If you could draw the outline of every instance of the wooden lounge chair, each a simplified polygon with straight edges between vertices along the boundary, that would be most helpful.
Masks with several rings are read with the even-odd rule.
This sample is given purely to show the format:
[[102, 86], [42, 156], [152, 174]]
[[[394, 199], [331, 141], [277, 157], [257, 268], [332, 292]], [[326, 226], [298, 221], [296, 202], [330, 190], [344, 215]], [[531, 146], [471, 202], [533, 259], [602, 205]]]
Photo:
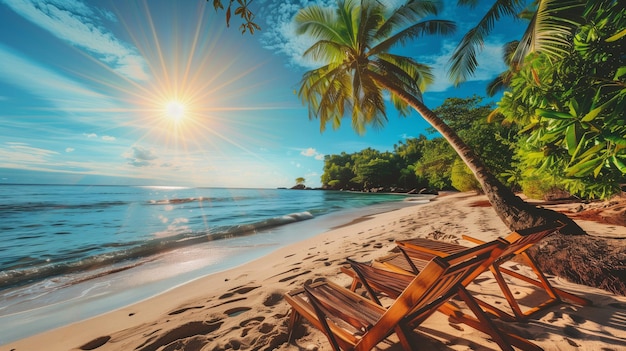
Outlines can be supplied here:
[[[466, 291], [462, 284], [465, 278], [477, 270], [484, 270], [483, 266], [492, 257], [490, 252], [483, 252], [463, 261], [457, 261], [448, 257], [435, 257], [416, 275], [411, 275], [391, 272], [370, 267], [373, 271], [378, 270], [389, 279], [388, 283], [405, 287], [397, 296], [390, 294], [394, 301], [386, 308], [377, 303], [350, 290], [326, 280], [306, 285], [302, 288], [285, 294], [285, 299], [292, 307], [289, 325], [290, 331], [289, 341], [296, 323], [303, 317], [326, 334], [334, 350], [369, 350], [395, 332], [403, 348], [407, 350], [413, 350], [411, 339], [412, 330], [456, 295], [465, 301], [478, 318], [476, 323], [480, 330], [486, 331], [503, 350], [513, 350], [510, 344], [521, 345], [523, 350], [542, 350], [535, 345], [522, 338], [515, 339], [499, 331]], [[501, 242], [494, 242], [491, 252], [495, 253], [501, 249]], [[359, 273], [364, 284], [368, 284], [369, 278], [357, 267]], [[380, 278], [372, 281], [381, 282]]]
[[[520, 230], [512, 233], [505, 238], [508, 245], [493, 262], [489, 267], [511, 308], [513, 315], [481, 300], [475, 299], [485, 310], [505, 320], [515, 320], [522, 321], [534, 314], [560, 302], [565, 299], [580, 305], [590, 305], [591, 301], [552, 286], [534, 260], [526, 250], [559, 229], [559, 225], [547, 225], [524, 230]], [[416, 251], [422, 254], [413, 256], [413, 261], [423, 259], [419, 255], [432, 255], [442, 257], [446, 257], [450, 255], [456, 255], [469, 248], [462, 245], [421, 238], [396, 241], [399, 247], [404, 248], [407, 255], [412, 256]], [[525, 310], [521, 307], [504, 278], [503, 273], [516, 278], [540, 288], [547, 294], [547, 299]], [[501, 266], [506, 262], [516, 257], [531, 268], [536, 275], [536, 279], [526, 276]], [[469, 236], [463, 236], [464, 239], [475, 243], [482, 246], [485, 242]]]

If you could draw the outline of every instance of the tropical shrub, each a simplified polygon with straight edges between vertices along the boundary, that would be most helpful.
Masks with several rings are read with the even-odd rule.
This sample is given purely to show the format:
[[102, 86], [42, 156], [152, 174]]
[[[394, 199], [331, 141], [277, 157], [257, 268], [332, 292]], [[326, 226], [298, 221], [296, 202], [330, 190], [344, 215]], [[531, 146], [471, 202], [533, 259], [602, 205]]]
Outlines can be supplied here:
[[462, 192], [471, 191], [482, 192], [482, 188], [471, 171], [460, 159], [456, 159], [453, 164], [451, 171], [451, 185], [456, 189]]
[[569, 38], [572, 45], [559, 61], [545, 53], [535, 53], [528, 56], [520, 70], [511, 80], [509, 91], [505, 92], [497, 110], [509, 121], [519, 123], [525, 136], [518, 151], [521, 169], [536, 169], [535, 175], [547, 175], [554, 178], [559, 186], [574, 194], [588, 198], [607, 198], [620, 191], [620, 183], [626, 183], [626, 120], [623, 115], [626, 105], [626, 69], [624, 52], [626, 47], [626, 30], [625, 1], [606, 1], [587, 2], [581, 26]]

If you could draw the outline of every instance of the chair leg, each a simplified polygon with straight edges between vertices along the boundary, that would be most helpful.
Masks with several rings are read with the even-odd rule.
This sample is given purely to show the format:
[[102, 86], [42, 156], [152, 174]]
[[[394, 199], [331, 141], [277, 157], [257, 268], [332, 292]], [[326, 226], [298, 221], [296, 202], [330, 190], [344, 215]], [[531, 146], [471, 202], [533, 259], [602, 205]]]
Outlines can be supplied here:
[[398, 337], [403, 350], [412, 351], [416, 351], [418, 350], [414, 347], [415, 343], [411, 340], [411, 336], [413, 331], [403, 323], [401, 323], [395, 328], [395, 332]]
[[521, 309], [503, 276], [499, 264], [493, 264], [490, 269], [494, 276], [499, 286], [514, 314], [514, 318], [518, 320], [523, 320], [525, 317], [521, 310]]
[[288, 327], [289, 334], [288, 337], [288, 343], [291, 343], [293, 339], [293, 335], [296, 327], [299, 322], [300, 322], [301, 318], [300, 314], [294, 309], [292, 308], [291, 310]]
[[543, 284], [548, 286], [547, 290], [556, 297], [563, 298], [580, 305], [584, 306], [591, 305], [593, 301], [576, 295], [557, 288], [553, 287], [542, 272], [537, 266], [536, 261], [528, 253], [524, 252], [521, 255], [526, 262], [536, 273]]
[[[479, 320], [464, 313], [460, 310], [449, 303], [446, 303], [439, 308], [439, 311], [475, 329], [485, 333], [493, 337], [493, 332], [489, 330], [489, 326], [484, 324]], [[499, 345], [500, 347], [504, 346], [503, 350], [511, 350], [511, 345], [525, 351], [543, 351], [542, 348], [527, 340], [516, 335], [507, 333], [500, 331], [500, 335], [506, 340], [504, 345]], [[492, 328], [496, 328], [491, 320], [490, 322]]]
[[472, 297], [466, 289], [460, 286], [458, 294], [459, 296], [466, 304], [478, 319], [484, 332], [490, 335], [494, 341], [498, 344], [503, 351], [513, 351], [513, 349], [509, 343], [504, 339], [504, 337], [491, 320], [483, 311], [478, 304]]

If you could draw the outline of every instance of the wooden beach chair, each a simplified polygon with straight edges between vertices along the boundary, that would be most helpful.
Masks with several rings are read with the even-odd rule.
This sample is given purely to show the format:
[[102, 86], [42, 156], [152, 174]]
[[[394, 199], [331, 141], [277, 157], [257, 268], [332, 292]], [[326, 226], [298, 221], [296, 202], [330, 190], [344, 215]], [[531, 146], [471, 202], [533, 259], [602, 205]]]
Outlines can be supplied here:
[[[494, 275], [497, 282], [511, 308], [513, 315], [481, 300], [475, 299], [485, 310], [505, 320], [524, 320], [534, 314], [560, 302], [564, 299], [580, 305], [590, 305], [591, 301], [560, 289], [553, 287], [527, 251], [531, 247], [547, 236], [558, 230], [562, 226], [556, 225], [547, 225], [523, 230], [519, 230], [508, 235], [505, 239], [508, 245], [493, 262], [489, 268]], [[396, 241], [398, 247], [405, 248], [404, 252], [409, 256], [415, 255], [413, 261], [422, 259], [423, 255], [432, 255], [442, 257], [446, 257], [450, 255], [457, 255], [468, 247], [457, 244], [422, 238]], [[547, 299], [523, 310], [518, 301], [515, 297], [505, 279], [504, 274], [528, 283], [542, 289], [547, 295]], [[502, 266], [506, 262], [515, 258], [530, 267], [535, 274], [536, 278], [529, 277]], [[483, 246], [484, 241], [465, 235], [462, 238]], [[415, 252], [422, 252], [416, 256]]]
[[[435, 257], [416, 275], [412, 275], [387, 271], [368, 266], [372, 271], [362, 270], [355, 264], [356, 269], [364, 285], [369, 286], [370, 272], [379, 272], [385, 276], [388, 284], [395, 284], [396, 289], [402, 289], [399, 294], [389, 293], [393, 300], [387, 309], [378, 303], [343, 287], [326, 280], [306, 285], [302, 288], [285, 294], [285, 299], [292, 307], [289, 325], [290, 341], [296, 324], [303, 317], [327, 336], [334, 350], [369, 350], [395, 332], [403, 348], [407, 350], [414, 349], [411, 339], [412, 331], [453, 297], [459, 296], [475, 314], [477, 319], [469, 321], [486, 333], [504, 350], [513, 350], [510, 344], [519, 345], [525, 350], [541, 350], [540, 348], [524, 339], [502, 333], [484, 313], [461, 284], [465, 278], [476, 270], [485, 270], [484, 265], [492, 254], [484, 252], [462, 262], [456, 262], [450, 258]], [[373, 278], [374, 284], [383, 284], [381, 279]], [[495, 251], [501, 243], [496, 242], [493, 247]], [[452, 306], [444, 311], [455, 310]]]
[[[435, 257], [446, 257], [452, 263], [462, 262], [476, 255], [487, 254], [491, 254], [491, 259], [486, 261], [482, 270], [476, 270], [465, 278], [465, 285], [486, 270], [498, 256], [497, 253], [501, 251], [495, 251], [494, 247], [498, 246], [507, 247], [509, 242], [499, 237], [495, 241], [478, 245], [471, 248], [465, 248], [449, 255], [439, 255], [419, 250], [414, 250], [409, 246], [398, 246], [399, 252], [392, 253], [376, 259], [369, 264], [374, 267], [394, 272], [411, 276], [418, 274], [426, 265], [427, 263]], [[361, 283], [360, 278], [353, 269], [353, 264], [341, 267], [341, 272], [353, 278], [351, 290], [355, 291]]]

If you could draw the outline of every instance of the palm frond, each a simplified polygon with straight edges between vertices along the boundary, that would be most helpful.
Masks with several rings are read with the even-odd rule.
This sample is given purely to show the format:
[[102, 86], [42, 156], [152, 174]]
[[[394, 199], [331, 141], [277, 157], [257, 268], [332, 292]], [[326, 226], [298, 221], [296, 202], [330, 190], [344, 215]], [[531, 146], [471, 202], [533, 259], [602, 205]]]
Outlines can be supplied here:
[[387, 51], [395, 45], [403, 45], [408, 41], [428, 34], [431, 35], [446, 35], [454, 33], [456, 29], [456, 25], [454, 22], [445, 20], [429, 20], [427, 21], [419, 22], [398, 32], [377, 44], [370, 49], [369, 56], [377, 55], [378, 53]]
[[397, 28], [402, 28], [413, 24], [420, 21], [427, 16], [436, 16], [442, 7], [441, 1], [410, 1], [405, 4], [395, 9], [383, 24], [379, 28], [375, 38], [385, 38]]
[[450, 65], [449, 76], [455, 85], [465, 81], [473, 74], [478, 66], [477, 54], [484, 44], [484, 40], [492, 30], [496, 21], [505, 16], [509, 16], [514, 17], [521, 9], [522, 0], [496, 0], [493, 5], [475, 27], [468, 31], [459, 44], [451, 56], [449, 63]]
[[344, 60], [351, 49], [341, 44], [337, 43], [333, 41], [324, 40], [320, 40], [316, 42], [303, 53], [303, 57], [311, 58], [316, 61], [327, 63], [334, 62], [340, 62]]
[[311, 6], [303, 9], [296, 14], [295, 21], [297, 25], [296, 29], [296, 33], [300, 35], [305, 34], [317, 39], [331, 40], [338, 41], [342, 41], [343, 38], [335, 25], [337, 21], [335, 20], [337, 16], [336, 12], [332, 9], [319, 6]]
[[512, 76], [512, 71], [506, 71], [497, 76], [496, 78], [489, 82], [486, 88], [486, 92], [488, 96], [492, 97], [499, 93], [503, 91], [507, 88]]
[[372, 40], [376, 31], [384, 21], [383, 7], [379, 6], [372, 6], [377, 5], [376, 2], [369, 0], [362, 0], [360, 25], [358, 29], [358, 51], [361, 53], [366, 52], [372, 44]]
[[429, 85], [433, 83], [435, 78], [430, 67], [424, 64], [422, 64], [408, 57], [386, 53], [378, 55], [379, 60], [377, 62], [378, 67], [384, 70], [386, 75], [391, 75], [405, 86], [410, 92], [414, 92], [416, 90], [425, 91]]
[[546, 54], [552, 58], [558, 58], [567, 52], [571, 44], [571, 35], [575, 29], [580, 23], [575, 19], [583, 8], [585, 1], [579, 0], [541, 0], [539, 5], [526, 31], [523, 36], [513, 57], [513, 62], [517, 63], [521, 63], [530, 52], [541, 52]]
[[346, 1], [338, 1], [337, 16], [338, 21], [341, 22], [341, 33], [346, 45], [355, 48], [355, 44], [357, 43], [357, 38], [360, 10], [359, 4], [354, 0], [348, 0]]

